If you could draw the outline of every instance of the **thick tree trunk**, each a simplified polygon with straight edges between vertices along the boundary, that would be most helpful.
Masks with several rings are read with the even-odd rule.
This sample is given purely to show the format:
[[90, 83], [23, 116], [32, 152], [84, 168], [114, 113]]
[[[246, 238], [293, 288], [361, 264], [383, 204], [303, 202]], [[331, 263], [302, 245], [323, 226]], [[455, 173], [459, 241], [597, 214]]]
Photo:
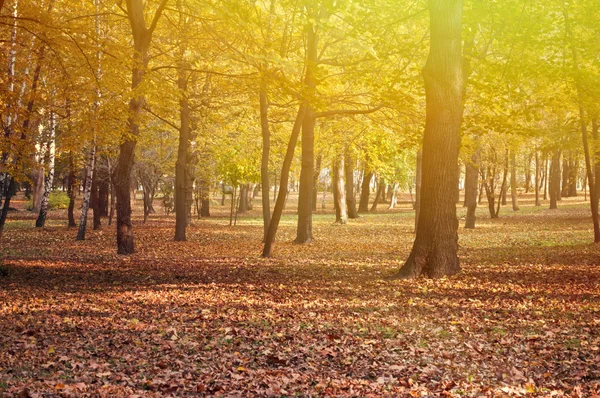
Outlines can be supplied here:
[[354, 181], [354, 169], [355, 163], [348, 149], [345, 154], [344, 169], [345, 178], [346, 198], [346, 202], [348, 214], [348, 218], [353, 219], [359, 218], [357, 213], [355, 192]]
[[299, 109], [289, 141], [282, 167], [279, 189], [279, 193], [277, 197], [270, 223], [262, 254], [262, 257], [270, 257], [272, 254], [273, 247], [278, 227], [285, 204], [287, 193], [287, 187], [289, 179], [290, 170], [293, 159], [295, 149], [303, 122], [305, 114], [305, 106], [301, 105]]
[[479, 177], [478, 179], [479, 169], [479, 149], [476, 149], [472, 155], [470, 161], [466, 163], [465, 176], [465, 202], [467, 209], [465, 224], [465, 229], [474, 229], [476, 224], [476, 215], [477, 203], [478, 185]]
[[[302, 154], [298, 210], [298, 216], [297, 235], [294, 243], [308, 243], [312, 241], [312, 206], [314, 163], [314, 131], [316, 122], [314, 109], [312, 104], [308, 103], [306, 107], [302, 128]], [[309, 98], [315, 93], [317, 81], [316, 75], [317, 71], [318, 45], [317, 25], [313, 23], [308, 23], [306, 30], [306, 69], [304, 83]]]
[[513, 150], [511, 153], [511, 178], [510, 182], [511, 188], [511, 195], [512, 207], [513, 211], [519, 211], [518, 199], [517, 192], [516, 166], [516, 155]]
[[565, 155], [563, 156], [562, 165], [562, 170], [561, 187], [560, 189], [561, 193], [561, 197], [568, 197], [569, 195], [569, 177], [571, 172], [570, 167], [570, 158]]
[[363, 177], [361, 187], [361, 192], [358, 213], [367, 213], [369, 210], [370, 186], [371, 181], [374, 173], [371, 171], [367, 172], [366, 169], [363, 173]]
[[96, 162], [96, 166], [94, 171], [94, 175], [92, 181], [91, 191], [90, 206], [92, 210], [93, 218], [93, 230], [97, 230], [101, 228], [100, 206], [99, 193], [99, 186], [98, 182], [99, 178], [98, 167], [98, 162]]
[[180, 93], [179, 103], [180, 119], [178, 146], [177, 157], [175, 171], [175, 216], [176, 216], [174, 241], [186, 241], [186, 230], [188, 223], [186, 207], [187, 187], [187, 164], [191, 133], [190, 116], [191, 112], [189, 104], [187, 89], [188, 81], [188, 73], [182, 64], [179, 71], [178, 82], [178, 86]]
[[99, 217], [107, 217], [109, 209], [108, 207], [109, 199], [109, 180], [104, 173], [98, 175], [98, 199]]
[[294, 243], [308, 243], [312, 241], [312, 185], [314, 169], [314, 136], [315, 118], [313, 109], [309, 106], [306, 110], [303, 123], [302, 132], [302, 155], [298, 209], [298, 216], [297, 235]]
[[570, 174], [569, 172], [568, 192], [567, 196], [572, 197], [577, 197], [577, 185], [579, 166], [579, 160], [578, 156], [571, 158], [569, 166]]
[[240, 184], [239, 203], [238, 210], [239, 213], [243, 213], [249, 210], [248, 205], [248, 185], [250, 184], [245, 183], [244, 184]]
[[114, 182], [117, 201], [117, 220], [116, 224], [117, 232], [117, 252], [124, 255], [131, 254], [135, 251], [133, 230], [131, 220], [131, 201], [129, 189], [131, 182], [131, 175], [134, 162], [135, 149], [140, 131], [139, 121], [141, 116], [145, 100], [142, 94], [135, 92], [143, 80], [149, 61], [148, 53], [154, 29], [168, 0], [162, 0], [155, 13], [150, 27], [146, 26], [144, 11], [145, 5], [141, 0], [128, 0], [126, 4], [133, 38], [132, 90], [134, 94], [129, 102], [128, 133], [121, 144], [114, 176]]
[[415, 278], [421, 275], [436, 278], [457, 273], [460, 269], [458, 255], [458, 222], [456, 214], [456, 192], [458, 188], [458, 160], [460, 145], [460, 130], [462, 121], [464, 84], [461, 29], [462, 23], [462, 0], [429, 0], [430, 24], [431, 36], [429, 56], [423, 72], [425, 78], [426, 96], [426, 122], [423, 145], [423, 170], [421, 194], [421, 209], [415, 241], [408, 259], [397, 275], [398, 278]]

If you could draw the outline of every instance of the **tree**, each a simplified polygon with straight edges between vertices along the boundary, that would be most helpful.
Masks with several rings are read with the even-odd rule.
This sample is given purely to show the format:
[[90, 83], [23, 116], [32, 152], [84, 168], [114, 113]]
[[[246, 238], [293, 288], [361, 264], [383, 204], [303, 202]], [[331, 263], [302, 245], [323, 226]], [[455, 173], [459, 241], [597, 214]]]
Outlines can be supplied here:
[[133, 38], [133, 46], [132, 87], [133, 95], [129, 102], [128, 133], [121, 144], [117, 165], [114, 174], [114, 183], [117, 200], [117, 254], [132, 254], [134, 250], [134, 238], [131, 220], [131, 207], [130, 188], [136, 143], [140, 132], [139, 119], [143, 111], [144, 95], [135, 91], [142, 84], [149, 62], [149, 52], [152, 36], [163, 11], [167, 4], [168, 0], [161, 0], [149, 27], [145, 20], [145, 3], [140, 0], [126, 0], [127, 13]]
[[460, 145], [460, 132], [463, 110], [464, 80], [462, 65], [462, 39], [461, 34], [462, 0], [429, 0], [431, 38], [429, 56], [423, 70], [426, 92], [426, 122], [423, 141], [423, 169], [421, 193], [421, 206], [416, 237], [412, 250], [405, 264], [394, 277], [404, 279], [422, 276], [436, 278], [457, 273], [460, 269], [458, 254], [458, 224], [455, 200], [458, 188], [458, 160]]

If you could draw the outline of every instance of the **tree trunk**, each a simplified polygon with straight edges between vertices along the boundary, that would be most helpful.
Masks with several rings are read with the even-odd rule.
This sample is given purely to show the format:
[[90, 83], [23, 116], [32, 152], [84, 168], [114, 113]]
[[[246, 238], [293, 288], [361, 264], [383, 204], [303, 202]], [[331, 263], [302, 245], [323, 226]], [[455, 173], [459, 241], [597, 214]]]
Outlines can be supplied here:
[[86, 167], [86, 174], [84, 182], [84, 192], [79, 225], [78, 232], [76, 240], [85, 240], [86, 229], [87, 225], [88, 211], [90, 206], [90, 202], [92, 191], [92, 182], [94, 173], [96, 158], [96, 143], [95, 138], [93, 139]]
[[516, 167], [516, 155], [513, 149], [511, 153], [511, 178], [510, 182], [511, 188], [511, 195], [512, 207], [513, 211], [519, 211], [518, 199], [517, 194], [517, 190]]
[[273, 246], [278, 227], [284, 207], [286, 199], [290, 170], [293, 159], [295, 149], [303, 122], [305, 114], [305, 106], [301, 105], [298, 112], [289, 141], [282, 167], [279, 190], [268, 231], [263, 250], [262, 257], [270, 257], [272, 254]]
[[[590, 205], [592, 217], [594, 233], [594, 243], [600, 243], [600, 219], [599, 210], [600, 188], [600, 148], [597, 148], [592, 160], [592, 155], [589, 148], [587, 128], [583, 106], [580, 104], [579, 108], [580, 114], [580, 126], [582, 135], [586, 167], [586, 171], [589, 188]], [[593, 118], [592, 121], [592, 137], [596, 142], [598, 139], [598, 130], [599, 128], [597, 119]]]
[[543, 180], [543, 199], [544, 201], [548, 199], [548, 165], [549, 161], [548, 158], [548, 154], [544, 153], [544, 159]]
[[344, 182], [344, 156], [338, 155], [334, 161], [333, 170], [334, 201], [336, 213], [336, 223], [345, 224], [347, 223], [348, 215], [346, 207], [346, 190]]
[[45, 170], [46, 169], [42, 166], [36, 167], [33, 180], [32, 195], [32, 206], [31, 210], [36, 213], [39, 213], [44, 194]]
[[260, 108], [260, 114], [262, 138], [262, 142], [261, 175], [262, 203], [263, 225], [263, 242], [266, 238], [271, 217], [269, 195], [270, 191], [269, 174], [270, 138], [270, 133], [268, 117], [268, 102], [267, 98], [265, 77], [262, 76], [259, 96]]
[[470, 161], [466, 163], [465, 176], [465, 202], [467, 209], [465, 224], [465, 229], [474, 229], [476, 222], [477, 196], [478, 192], [479, 170], [479, 149], [476, 149], [472, 155]]
[[386, 185], [384, 180], [380, 178], [378, 180], [378, 187], [375, 199], [369, 211], [372, 212], [376, 211], [377, 208], [379, 203], [386, 194]]
[[422, 149], [417, 150], [416, 168], [416, 172], [415, 195], [415, 234], [418, 227], [418, 221], [420, 213], [421, 207], [421, 200], [422, 178], [422, 169], [423, 161], [422, 163], [423, 158]]
[[[302, 128], [302, 154], [299, 195], [298, 204], [298, 216], [297, 235], [294, 243], [308, 243], [312, 241], [312, 206], [314, 163], [314, 132], [316, 120], [313, 105], [309, 102], [306, 107]], [[306, 47], [306, 69], [304, 83], [309, 99], [315, 93], [317, 81], [316, 77], [317, 69], [317, 59], [318, 41], [317, 28], [316, 24], [308, 23], [306, 31], [307, 36]]]
[[530, 153], [527, 158], [526, 164], [525, 167], [525, 193], [529, 193], [531, 188], [531, 166], [533, 155], [533, 153]]
[[539, 152], [536, 151], [535, 156], [535, 206], [541, 206], [540, 197], [540, 173], [541, 175], [540, 159]]
[[67, 192], [69, 197], [68, 214], [68, 226], [73, 227], [77, 226], [74, 216], [74, 211], [76, 196], [76, 186], [77, 188], [76, 177], [74, 158], [72, 152], [69, 152], [69, 167], [68, 188]]
[[244, 183], [245, 184], [240, 184], [239, 201], [238, 213], [242, 213], [248, 211], [248, 184]]
[[317, 211], [318, 194], [319, 182], [319, 177], [321, 172], [322, 162], [322, 154], [320, 153], [317, 157], [316, 161], [316, 165], [314, 171], [313, 178], [313, 182], [312, 211], [315, 212]]
[[393, 185], [392, 183], [392, 195], [390, 199], [389, 209], [394, 209], [397, 204], [397, 197], [398, 183], [394, 183]]
[[549, 193], [550, 199], [550, 209], [557, 209], [558, 196], [560, 192], [560, 184], [561, 176], [559, 163], [561, 154], [560, 155], [560, 150], [556, 150], [552, 158], [550, 169]]
[[354, 169], [355, 163], [348, 149], [345, 153], [344, 170], [345, 177], [346, 197], [346, 201], [348, 216], [348, 218], [353, 219], [359, 218], [357, 213], [355, 192], [354, 181]]
[[51, 111], [50, 116], [49, 137], [47, 143], [45, 155], [45, 163], [48, 168], [47, 174], [44, 180], [44, 192], [40, 207], [39, 214], [36, 223], [36, 227], [40, 228], [45, 226], [48, 208], [50, 194], [54, 179], [54, 174], [55, 152], [54, 148], [55, 132], [55, 115]]
[[431, 35], [429, 56], [423, 71], [426, 90], [426, 122], [423, 145], [423, 164], [421, 208], [416, 236], [413, 248], [406, 262], [396, 276], [398, 278], [415, 278], [422, 275], [433, 278], [454, 274], [460, 271], [458, 255], [458, 222], [456, 214], [456, 192], [458, 188], [458, 160], [460, 145], [460, 130], [462, 121], [464, 85], [461, 30], [462, 20], [462, 0], [429, 0], [430, 24]]
[[577, 185], [579, 169], [579, 158], [580, 157], [576, 156], [570, 159], [570, 163], [569, 184], [568, 197], [577, 197]]
[[101, 228], [101, 223], [99, 201], [99, 186], [98, 182], [99, 178], [98, 174], [98, 163], [97, 161], [93, 176], [91, 190], [90, 206], [92, 210], [93, 218], [93, 230], [97, 230]]
[[124, 255], [131, 254], [135, 251], [133, 230], [131, 220], [131, 201], [129, 189], [131, 182], [131, 175], [134, 162], [135, 149], [140, 131], [139, 121], [141, 117], [145, 100], [142, 94], [136, 90], [142, 82], [149, 63], [148, 53], [153, 32], [168, 0], [162, 0], [155, 13], [150, 27], [146, 26], [144, 9], [146, 4], [141, 0], [128, 0], [126, 4], [133, 37], [132, 91], [134, 93], [129, 102], [129, 116], [127, 121], [128, 133], [121, 144], [117, 163], [114, 175], [114, 182], [117, 201], [117, 252]]
[[361, 187], [361, 192], [358, 213], [367, 213], [369, 210], [370, 184], [374, 173], [371, 171], [367, 172], [366, 169], [363, 173], [363, 177]]
[[561, 197], [568, 197], [569, 195], [569, 177], [571, 172], [570, 167], [570, 159], [565, 154], [563, 157], [562, 164], [562, 168], [561, 189]]

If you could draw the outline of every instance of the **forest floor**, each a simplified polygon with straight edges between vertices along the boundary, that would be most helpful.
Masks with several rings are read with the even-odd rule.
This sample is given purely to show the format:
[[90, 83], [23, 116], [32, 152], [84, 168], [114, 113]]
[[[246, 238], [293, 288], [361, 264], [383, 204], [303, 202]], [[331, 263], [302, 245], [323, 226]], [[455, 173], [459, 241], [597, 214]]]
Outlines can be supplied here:
[[443, 280], [387, 281], [409, 253], [413, 237], [413, 213], [406, 209], [364, 215], [345, 226], [335, 225], [331, 214], [317, 214], [314, 219], [314, 242], [308, 245], [293, 245], [295, 216], [285, 215], [272, 259], [260, 259], [262, 226], [258, 210], [239, 218], [236, 227], [229, 227], [225, 208], [215, 207], [216, 217], [195, 222], [188, 230], [188, 242], [173, 242], [174, 217], [154, 216], [144, 225], [135, 218], [137, 253], [126, 258], [115, 254], [114, 226], [88, 232], [88, 241], [75, 242], [76, 230], [65, 227], [64, 212], [52, 212], [46, 229], [33, 229], [33, 214], [11, 213], [1, 248], [8, 276], [0, 277], [0, 396], [168, 396], [205, 395], [251, 397], [278, 396], [550, 396], [597, 397], [600, 390], [600, 247], [590, 244], [592, 236], [590, 210], [580, 201], [564, 201], [558, 210], [526, 206], [518, 213], [503, 208], [500, 219], [490, 220], [481, 207], [477, 230], [460, 230], [461, 274]]

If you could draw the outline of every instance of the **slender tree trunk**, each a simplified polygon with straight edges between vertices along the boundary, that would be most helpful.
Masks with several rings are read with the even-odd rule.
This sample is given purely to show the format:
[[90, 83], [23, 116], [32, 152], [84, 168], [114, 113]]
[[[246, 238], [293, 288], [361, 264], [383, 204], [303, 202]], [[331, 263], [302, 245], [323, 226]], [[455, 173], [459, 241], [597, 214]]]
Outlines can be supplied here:
[[367, 172], [366, 169], [363, 173], [363, 177], [361, 187], [361, 192], [359, 206], [358, 213], [367, 213], [369, 210], [370, 184], [374, 173], [371, 171]]
[[344, 182], [344, 157], [340, 155], [337, 155], [333, 165], [334, 183], [334, 199], [336, 214], [336, 223], [345, 224], [347, 223], [348, 215], [346, 205], [346, 190]]
[[276, 201], [264, 246], [262, 254], [262, 257], [271, 257], [274, 243], [278, 227], [285, 204], [287, 193], [287, 187], [289, 179], [290, 170], [293, 159], [295, 149], [303, 122], [305, 115], [305, 106], [301, 105], [299, 109], [289, 141], [286, 153], [284, 159], [280, 179], [279, 192]]
[[548, 165], [549, 163], [548, 154], [544, 154], [544, 160], [543, 181], [543, 199], [544, 201], [548, 199], [548, 184], [549, 174]]
[[458, 161], [460, 145], [460, 131], [462, 122], [464, 82], [461, 33], [462, 25], [462, 0], [429, 0], [430, 24], [431, 35], [429, 56], [423, 71], [426, 90], [426, 122], [423, 145], [423, 169], [421, 195], [421, 206], [416, 237], [411, 254], [397, 275], [398, 278], [415, 278], [422, 275], [433, 278], [454, 274], [460, 271], [458, 255], [458, 222], [456, 214], [456, 199], [458, 187]]
[[348, 218], [353, 219], [359, 218], [357, 213], [355, 192], [354, 181], [354, 167], [355, 163], [353, 159], [349, 150], [346, 150], [345, 155], [344, 167], [346, 194], [346, 202], [348, 214]]
[[465, 176], [465, 201], [467, 209], [465, 224], [465, 229], [474, 229], [476, 222], [477, 197], [478, 191], [479, 157], [479, 149], [476, 149], [472, 155], [470, 161], [466, 163]]
[[266, 238], [271, 217], [269, 194], [270, 193], [269, 170], [270, 142], [270, 133], [268, 117], [268, 105], [266, 89], [266, 82], [264, 77], [262, 76], [259, 96], [262, 139], [263, 149], [262, 147], [261, 170], [262, 208], [263, 220], [263, 242]]
[[396, 207], [397, 203], [397, 199], [398, 183], [394, 183], [393, 185], [392, 183], [392, 196], [390, 199], [389, 209], [393, 209]]
[[377, 208], [379, 203], [386, 194], [386, 185], [384, 180], [380, 178], [378, 180], [378, 187], [376, 196], [374, 201], [369, 211], [372, 212], [376, 211]]
[[74, 211], [76, 196], [76, 187], [77, 185], [76, 180], [76, 176], [74, 158], [72, 152], [69, 152], [69, 166], [68, 189], [69, 202], [68, 209], [68, 226], [73, 227], [77, 226], [74, 216]]
[[561, 197], [568, 197], [569, 195], [569, 177], [571, 172], [570, 169], [570, 165], [569, 163], [570, 159], [565, 155], [563, 156], [562, 163], [562, 170], [561, 187], [560, 192], [561, 190]]
[[90, 206], [90, 202], [92, 191], [92, 182], [94, 173], [96, 158], [96, 143], [95, 138], [92, 142], [86, 167], [86, 174], [84, 182], [84, 192], [79, 225], [76, 240], [85, 240], [86, 229], [87, 225], [88, 211]]
[[519, 211], [518, 199], [517, 192], [516, 166], [516, 155], [514, 149], [511, 153], [511, 178], [510, 182], [511, 188], [511, 195], [512, 207], [513, 211]]
[[48, 169], [44, 184], [44, 192], [40, 208], [38, 217], [36, 221], [36, 227], [40, 228], [45, 226], [48, 208], [50, 194], [54, 180], [54, 167], [55, 153], [54, 149], [55, 131], [55, 116], [53, 112], [50, 112], [50, 118], [49, 137], [47, 143], [45, 156], [46, 160], [45, 164], [47, 165]]
[[316, 165], [314, 171], [313, 178], [312, 207], [312, 211], [315, 212], [317, 211], [318, 192], [318, 188], [319, 176], [321, 171], [322, 159], [322, 154], [317, 155]]
[[541, 175], [540, 159], [539, 152], [536, 151], [535, 156], [535, 206], [541, 206], [540, 197], [540, 173]]
[[533, 157], [533, 153], [530, 153], [527, 158], [526, 164], [525, 167], [525, 193], [529, 193], [531, 188], [531, 165]]
[[[592, 162], [592, 155], [589, 147], [587, 127], [585, 119], [585, 112], [582, 105], [580, 105], [580, 125], [583, 141], [587, 179], [589, 187], [590, 206], [591, 210], [594, 233], [594, 243], [600, 243], [600, 218], [599, 211], [600, 185], [599, 181], [600, 177], [600, 149], [597, 148]], [[596, 142], [598, 139], [598, 131], [599, 127], [597, 121], [594, 117], [592, 120], [592, 137]]]

